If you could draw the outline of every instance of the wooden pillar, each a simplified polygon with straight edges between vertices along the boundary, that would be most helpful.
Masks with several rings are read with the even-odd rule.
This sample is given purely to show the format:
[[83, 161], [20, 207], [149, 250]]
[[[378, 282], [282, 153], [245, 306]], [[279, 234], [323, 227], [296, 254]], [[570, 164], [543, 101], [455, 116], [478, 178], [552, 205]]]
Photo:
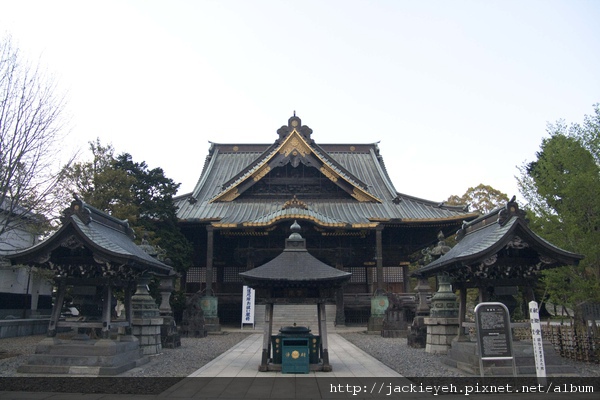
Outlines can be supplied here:
[[332, 370], [331, 366], [329, 362], [328, 350], [328, 346], [327, 327], [325, 303], [318, 303], [318, 314], [319, 328], [319, 332], [321, 339], [322, 350], [323, 370], [325, 372], [329, 372]]
[[57, 332], [57, 327], [64, 301], [66, 290], [66, 282], [65, 278], [60, 278], [58, 281], [58, 285], [56, 301], [53, 308], [47, 334], [48, 337], [55, 337]]
[[482, 303], [487, 301], [486, 296], [487, 298], [485, 291], [486, 293], [486, 288], [483, 286], [479, 286], [478, 289], [478, 303]]
[[246, 271], [249, 271], [253, 269], [255, 265], [254, 264], [254, 248], [250, 247], [247, 250], [246, 269]]
[[[344, 287], [342, 286], [336, 289], [336, 307], [335, 324], [338, 326], [345, 326], [344, 297]], [[336, 269], [343, 271], [342, 250], [338, 248], [338, 255], [336, 263]]]
[[268, 371], [268, 364], [270, 356], [270, 343], [272, 332], [273, 309], [274, 303], [267, 303], [265, 306], [265, 318], [263, 338], [263, 346], [262, 350], [261, 363], [259, 367], [259, 371], [264, 372]]
[[102, 330], [101, 339], [109, 339], [110, 335], [111, 313], [111, 306], [112, 288], [109, 281], [104, 288], [104, 297], [102, 315]]
[[464, 329], [462, 325], [466, 318], [467, 294], [467, 288], [463, 286], [459, 291], [459, 306], [458, 321], [459, 325], [458, 334], [456, 340], [459, 341], [469, 341], [468, 337], [464, 333]]
[[527, 304], [532, 301], [536, 301], [535, 297], [535, 293], [532, 286], [531, 285], [527, 285], [524, 289], [525, 289], [525, 296]]
[[206, 296], [212, 296], [213, 292], [212, 284], [213, 282], [213, 270], [214, 248], [214, 227], [210, 225], [206, 227], [207, 231], [207, 248], [206, 271]]
[[125, 287], [124, 293], [124, 297], [125, 315], [128, 325], [125, 329], [125, 335], [132, 335], [133, 316], [132, 307], [132, 300], [133, 290], [132, 283], [128, 283]]
[[379, 224], [376, 228], [376, 280], [377, 278], [376, 293], [378, 295], [383, 294], [383, 253], [382, 236], [383, 226]]
[[411, 291], [410, 284], [409, 271], [409, 267], [410, 263], [408, 262], [401, 262], [400, 264], [402, 269], [403, 285], [403, 287], [404, 293], [408, 293]]

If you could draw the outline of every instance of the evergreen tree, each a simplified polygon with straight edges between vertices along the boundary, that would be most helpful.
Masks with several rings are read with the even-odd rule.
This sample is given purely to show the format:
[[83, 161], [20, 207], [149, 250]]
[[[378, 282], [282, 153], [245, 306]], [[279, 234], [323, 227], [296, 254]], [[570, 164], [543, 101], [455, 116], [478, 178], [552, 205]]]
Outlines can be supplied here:
[[509, 200], [508, 195], [488, 185], [482, 183], [477, 186], [468, 188], [466, 192], [462, 196], [454, 195], [450, 196], [445, 203], [449, 205], [468, 205], [470, 210], [481, 214], [485, 214], [497, 208], [505, 205]]
[[518, 181], [521, 193], [527, 201], [528, 214], [531, 228], [547, 240], [563, 249], [583, 254], [586, 258], [581, 261], [579, 267], [564, 267], [544, 272], [544, 281], [551, 301], [572, 307], [584, 301], [600, 301], [600, 220], [600, 153], [598, 143], [600, 143], [600, 106], [595, 105], [595, 116], [586, 116], [584, 125], [575, 124], [568, 126], [562, 121], [548, 126], [549, 137], [543, 139], [540, 149], [536, 154], [537, 160], [523, 165], [520, 169], [521, 174]]
[[113, 146], [103, 146], [99, 139], [89, 145], [93, 156], [91, 161], [77, 163], [65, 170], [73, 190], [87, 203], [120, 219], [127, 219], [136, 233], [138, 241], [147, 236], [150, 243], [162, 249], [164, 260], [168, 259], [176, 270], [184, 271], [190, 266], [191, 246], [179, 229], [173, 199], [180, 185], [166, 177], [162, 168], [149, 169], [145, 162], [135, 163], [130, 154], [126, 153], [115, 156]]

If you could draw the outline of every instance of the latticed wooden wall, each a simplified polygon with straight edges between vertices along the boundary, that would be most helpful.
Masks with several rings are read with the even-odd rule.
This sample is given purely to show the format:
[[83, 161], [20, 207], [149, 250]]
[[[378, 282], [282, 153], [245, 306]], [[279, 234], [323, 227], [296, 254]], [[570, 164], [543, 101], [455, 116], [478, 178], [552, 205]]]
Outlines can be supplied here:
[[[544, 340], [550, 341], [560, 356], [571, 359], [584, 362], [600, 364], [600, 336], [596, 328], [587, 330], [582, 327], [576, 327], [568, 325], [542, 325], [542, 336]], [[524, 328], [518, 328], [513, 330], [513, 337], [523, 340], [531, 340], [531, 334], [530, 329]]]
[[600, 364], [600, 337], [596, 329], [591, 329], [579, 328], [572, 326], [555, 326], [551, 325], [543, 327], [543, 333], [544, 337], [550, 340], [556, 350], [561, 356], [575, 360], [584, 362]]

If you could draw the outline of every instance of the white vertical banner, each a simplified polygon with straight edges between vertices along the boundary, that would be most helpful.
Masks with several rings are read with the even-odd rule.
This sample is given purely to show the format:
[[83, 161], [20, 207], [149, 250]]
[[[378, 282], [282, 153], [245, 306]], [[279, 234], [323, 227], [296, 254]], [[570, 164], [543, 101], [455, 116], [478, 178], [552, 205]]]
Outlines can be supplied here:
[[243, 288], [242, 314], [242, 328], [244, 324], [250, 324], [254, 325], [255, 303], [255, 290], [249, 287], [244, 285]]
[[533, 347], [537, 379], [538, 377], [538, 382], [545, 385], [546, 375], [546, 369], [544, 355], [541, 325], [539, 315], [538, 303], [532, 300], [529, 304], [529, 309]]

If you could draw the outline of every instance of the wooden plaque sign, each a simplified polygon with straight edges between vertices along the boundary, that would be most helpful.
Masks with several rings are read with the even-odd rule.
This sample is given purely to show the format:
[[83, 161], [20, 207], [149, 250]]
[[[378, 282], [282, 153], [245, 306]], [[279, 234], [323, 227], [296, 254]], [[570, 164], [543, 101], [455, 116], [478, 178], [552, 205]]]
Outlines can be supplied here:
[[505, 305], [501, 303], [491, 303], [481, 303], [477, 305], [475, 309], [477, 336], [480, 352], [480, 356], [482, 360], [503, 359], [513, 358], [511, 332], [509, 312]]

